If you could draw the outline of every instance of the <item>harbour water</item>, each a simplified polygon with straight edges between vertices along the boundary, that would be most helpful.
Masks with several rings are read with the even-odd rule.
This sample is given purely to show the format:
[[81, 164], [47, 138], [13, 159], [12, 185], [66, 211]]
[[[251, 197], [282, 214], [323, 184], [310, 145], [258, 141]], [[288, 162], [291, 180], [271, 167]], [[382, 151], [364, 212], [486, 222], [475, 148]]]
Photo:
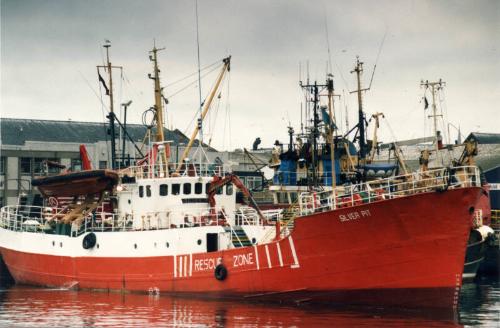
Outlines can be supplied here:
[[500, 285], [497, 279], [484, 279], [478, 282], [464, 285], [461, 296], [460, 310], [456, 313], [420, 311], [392, 311], [388, 309], [343, 309], [310, 305], [290, 306], [282, 306], [274, 304], [257, 304], [227, 301], [214, 301], [153, 295], [128, 294], [50, 289], [20, 286], [0, 289], [0, 327], [7, 327], [236, 327], [431, 327], [467, 327], [471, 326], [490, 327], [500, 327]]

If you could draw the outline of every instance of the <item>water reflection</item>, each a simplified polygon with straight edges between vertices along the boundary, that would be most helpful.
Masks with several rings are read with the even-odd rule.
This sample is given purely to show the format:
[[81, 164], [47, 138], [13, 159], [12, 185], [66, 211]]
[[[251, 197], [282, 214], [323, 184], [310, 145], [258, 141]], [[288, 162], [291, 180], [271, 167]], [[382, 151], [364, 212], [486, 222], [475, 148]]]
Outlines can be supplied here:
[[12, 327], [48, 326], [63, 327], [149, 327], [153, 326], [192, 327], [326, 327], [461, 327], [456, 318], [450, 318], [442, 313], [431, 313], [389, 312], [380, 309], [367, 311], [342, 310], [312, 306], [286, 307], [267, 304], [252, 304], [237, 302], [215, 301], [130, 294], [119, 294], [99, 292], [74, 291], [43, 289], [17, 286], [0, 291], [0, 325]]
[[462, 288], [460, 302], [460, 322], [466, 326], [475, 325], [479, 325], [491, 327], [500, 327], [500, 285], [498, 277], [491, 277], [489, 278], [484, 278], [474, 283], [468, 284], [464, 284]]

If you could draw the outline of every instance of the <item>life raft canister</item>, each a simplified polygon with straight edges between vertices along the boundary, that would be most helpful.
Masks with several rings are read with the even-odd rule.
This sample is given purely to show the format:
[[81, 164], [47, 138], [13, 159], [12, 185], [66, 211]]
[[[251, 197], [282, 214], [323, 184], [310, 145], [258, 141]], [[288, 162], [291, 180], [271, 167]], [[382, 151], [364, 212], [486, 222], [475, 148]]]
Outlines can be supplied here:
[[226, 279], [228, 273], [226, 267], [222, 264], [218, 264], [215, 269], [214, 273], [217, 280], [222, 281]]
[[89, 249], [93, 248], [96, 244], [96, 235], [92, 232], [90, 232], [83, 238], [82, 245], [84, 249]]

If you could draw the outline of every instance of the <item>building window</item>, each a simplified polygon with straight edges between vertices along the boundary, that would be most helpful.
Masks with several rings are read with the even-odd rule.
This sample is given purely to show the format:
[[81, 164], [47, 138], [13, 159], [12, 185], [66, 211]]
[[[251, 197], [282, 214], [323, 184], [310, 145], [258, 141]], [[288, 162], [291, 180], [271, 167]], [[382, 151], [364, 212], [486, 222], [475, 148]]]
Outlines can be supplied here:
[[20, 160], [20, 168], [21, 174], [30, 174], [31, 176], [31, 170], [32, 160], [31, 158], [21, 157]]
[[175, 195], [179, 195], [180, 191], [180, 184], [172, 184], [172, 194]]
[[[49, 164], [48, 166], [48, 172], [54, 174], [56, 173], [60, 173], [61, 169], [61, 168], [54, 165], [50, 166]], [[60, 164], [60, 159], [56, 158], [52, 158], [47, 160], [50, 161], [48, 162]]]
[[191, 194], [191, 183], [184, 183], [183, 186], [183, 194], [187, 195]]
[[159, 188], [159, 192], [160, 196], [167, 196], [168, 194], [168, 185], [166, 184], [161, 184]]
[[141, 199], [144, 195], [144, 188], [143, 186], [139, 186], [139, 196]]
[[34, 158], [33, 161], [33, 171], [34, 175], [40, 175], [44, 173], [45, 171], [45, 166], [44, 159], [40, 158]]
[[71, 162], [71, 171], [81, 171], [82, 169], [82, 163], [80, 159], [72, 159]]
[[151, 187], [150, 185], [146, 185], [146, 195], [147, 197], [151, 197], [152, 193], [151, 192]]
[[6, 162], [6, 158], [2, 156], [1, 158], [0, 156], [0, 174], [5, 174], [5, 168]]
[[195, 194], [202, 194], [203, 190], [203, 184], [201, 183], [195, 183]]
[[248, 189], [253, 190], [261, 190], [262, 188], [262, 178], [260, 177], [247, 177], [245, 186], [246, 185]]
[[107, 167], [107, 161], [99, 161], [99, 169], [106, 169]]

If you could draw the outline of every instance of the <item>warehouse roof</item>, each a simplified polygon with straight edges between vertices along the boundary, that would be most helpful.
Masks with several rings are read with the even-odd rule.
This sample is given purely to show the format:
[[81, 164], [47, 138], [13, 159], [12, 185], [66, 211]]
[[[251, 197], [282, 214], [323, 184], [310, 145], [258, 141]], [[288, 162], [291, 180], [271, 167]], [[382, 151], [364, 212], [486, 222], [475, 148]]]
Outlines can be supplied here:
[[[87, 143], [94, 143], [100, 141], [105, 141], [109, 139], [109, 135], [107, 134], [108, 124], [92, 122], [63, 121], [49, 120], [17, 119], [11, 118], [0, 118], [0, 133], [2, 145], [24, 145], [27, 141], [50, 142]], [[127, 124], [127, 132], [135, 142], [142, 142], [146, 133], [147, 129], [144, 125], [136, 124]], [[175, 143], [186, 143], [190, 140], [184, 134], [177, 129], [173, 130], [165, 129], [164, 135], [166, 140], [171, 140]], [[117, 124], [114, 130], [119, 131], [119, 127]]]

